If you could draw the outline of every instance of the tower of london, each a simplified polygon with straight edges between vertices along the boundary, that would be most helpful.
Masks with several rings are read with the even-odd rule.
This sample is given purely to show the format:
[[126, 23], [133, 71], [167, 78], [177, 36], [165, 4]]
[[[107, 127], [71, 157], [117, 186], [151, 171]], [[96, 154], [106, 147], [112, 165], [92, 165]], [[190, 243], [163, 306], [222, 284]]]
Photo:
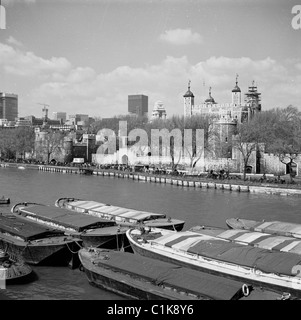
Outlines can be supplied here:
[[221, 104], [216, 102], [212, 95], [212, 89], [210, 86], [208, 98], [203, 102], [199, 104], [195, 104], [195, 97], [190, 88], [191, 81], [188, 82], [188, 89], [184, 96], [184, 117], [188, 117], [196, 115], [210, 116], [216, 129], [219, 133], [220, 142], [231, 142], [233, 135], [238, 124], [245, 121], [249, 121], [256, 113], [261, 111], [261, 98], [254, 81], [252, 81], [252, 85], [248, 87], [248, 91], [244, 95], [244, 101], [242, 101], [242, 95], [240, 87], [238, 85], [238, 75], [236, 75], [236, 81], [231, 93], [232, 98], [231, 102]]
[[261, 93], [258, 92], [254, 80], [251, 86], [249, 86], [248, 90], [245, 94], [244, 101], [242, 101], [242, 97], [241, 90], [238, 85], [238, 76], [237, 74], [235, 85], [231, 92], [232, 98], [231, 102], [221, 104], [216, 102], [212, 95], [212, 87], [209, 88], [209, 95], [207, 99], [199, 104], [195, 104], [195, 98], [194, 94], [190, 91], [190, 80], [188, 83], [188, 89], [184, 96], [184, 116], [186, 117], [195, 115], [199, 114], [204, 115], [210, 115], [214, 116], [218, 119], [223, 120], [233, 121], [239, 123], [251, 119], [253, 115], [261, 110], [261, 101], [260, 97]]

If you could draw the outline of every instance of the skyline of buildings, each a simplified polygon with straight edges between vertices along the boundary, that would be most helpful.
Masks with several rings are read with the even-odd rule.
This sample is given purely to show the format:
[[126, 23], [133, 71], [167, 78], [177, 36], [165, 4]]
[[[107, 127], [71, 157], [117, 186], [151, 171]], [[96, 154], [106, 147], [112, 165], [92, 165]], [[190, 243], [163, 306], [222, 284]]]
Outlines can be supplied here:
[[[251, 86], [249, 86], [248, 90], [245, 94], [244, 102], [242, 102], [242, 97], [241, 90], [238, 85], [238, 76], [237, 74], [235, 85], [232, 91], [232, 102], [220, 104], [216, 102], [212, 95], [212, 88], [209, 87], [209, 97], [199, 104], [195, 104], [195, 97], [190, 89], [191, 81], [188, 82], [188, 89], [184, 96], [184, 116], [190, 116], [196, 114], [214, 114], [224, 121], [232, 122], [241, 121], [244, 114], [248, 119], [251, 113], [254, 114], [255, 110], [261, 110], [261, 106], [260, 95], [253, 81]], [[32, 115], [20, 118], [10, 115], [10, 120], [6, 121], [6, 118], [3, 117], [4, 113], [0, 113], [1, 125], [6, 125], [10, 122], [14, 121], [20, 125], [26, 125], [29, 119], [31, 125], [42, 125], [43, 121], [48, 120], [49, 124], [56, 125], [74, 126], [75, 125], [87, 126], [96, 119], [86, 114], [71, 114], [67, 115], [67, 112], [61, 111], [56, 111], [52, 112], [52, 120], [48, 116], [48, 108], [42, 107], [43, 117], [39, 118]], [[148, 115], [148, 96], [144, 94], [136, 94], [134, 95], [128, 95], [128, 106], [127, 110], [129, 115], [144, 116], [148, 117], [150, 121], [156, 118], [167, 119], [166, 109], [161, 100], [157, 100], [154, 104], [152, 112]], [[12, 106], [12, 108], [18, 109], [18, 102], [16, 94], [12, 94], [0, 93], [6, 98], [6, 110], [10, 109], [7, 106]], [[8, 98], [12, 99], [15, 98], [15, 104], [8, 100]]]

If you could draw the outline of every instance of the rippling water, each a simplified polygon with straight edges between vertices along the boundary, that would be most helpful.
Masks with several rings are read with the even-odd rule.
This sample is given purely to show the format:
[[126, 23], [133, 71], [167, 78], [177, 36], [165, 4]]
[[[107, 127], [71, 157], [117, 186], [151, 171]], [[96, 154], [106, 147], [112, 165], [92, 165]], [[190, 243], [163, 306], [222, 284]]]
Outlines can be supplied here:
[[[55, 200], [60, 197], [75, 197], [103, 202], [115, 205], [156, 212], [166, 213], [170, 217], [186, 220], [184, 230], [196, 225], [206, 225], [226, 227], [225, 219], [236, 217], [258, 220], [269, 220], [274, 219], [301, 223], [300, 209], [301, 198], [296, 197], [233, 192], [218, 190], [187, 187], [182, 187], [110, 177], [80, 175], [45, 172], [30, 169], [22, 170], [11, 168], [0, 168], [0, 196], [4, 195], [11, 199], [11, 205], [25, 201], [54, 205]], [[59, 268], [47, 267], [32, 267], [38, 279], [30, 283], [19, 285], [9, 285], [6, 290], [0, 290], [0, 299], [11, 299], [15, 300], [30, 299], [81, 299], [118, 300], [123, 298], [89, 285], [84, 273], [64, 267]], [[9, 212], [11, 206], [0, 206], [0, 212]]]

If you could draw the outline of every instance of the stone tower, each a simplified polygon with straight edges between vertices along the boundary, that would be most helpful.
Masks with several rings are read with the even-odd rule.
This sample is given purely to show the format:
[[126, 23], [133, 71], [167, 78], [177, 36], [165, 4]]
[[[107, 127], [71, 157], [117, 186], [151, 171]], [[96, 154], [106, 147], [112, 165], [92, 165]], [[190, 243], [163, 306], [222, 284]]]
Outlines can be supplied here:
[[233, 90], [232, 91], [232, 104], [235, 106], [240, 106], [241, 104], [241, 90], [238, 86], [238, 75], [236, 75], [236, 84]]
[[190, 90], [190, 85], [191, 81], [189, 79], [188, 85], [188, 89], [186, 93], [185, 93], [183, 97], [184, 97], [184, 117], [193, 115], [192, 114], [192, 108], [194, 105], [194, 96], [192, 92]]
[[248, 107], [250, 111], [250, 117], [251, 117], [256, 113], [261, 111], [261, 100], [260, 95], [262, 94], [257, 91], [257, 87], [255, 84], [254, 79], [251, 86], [249, 86], [248, 91], [249, 92], [245, 93], [245, 102]]

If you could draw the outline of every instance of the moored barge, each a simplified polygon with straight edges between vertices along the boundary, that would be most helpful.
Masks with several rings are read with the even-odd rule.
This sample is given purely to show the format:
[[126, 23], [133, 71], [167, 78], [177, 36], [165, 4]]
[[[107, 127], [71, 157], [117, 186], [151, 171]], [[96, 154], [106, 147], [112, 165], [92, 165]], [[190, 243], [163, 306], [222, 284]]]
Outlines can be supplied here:
[[53, 229], [46, 226], [40, 225], [13, 215], [0, 215], [0, 248], [9, 254], [14, 259], [23, 261], [26, 263], [34, 265], [67, 265], [72, 264], [74, 256], [72, 251], [78, 251], [80, 247], [79, 243], [80, 239], [64, 235], [64, 232]]
[[127, 229], [116, 225], [115, 221], [110, 221], [87, 215], [77, 212], [70, 212], [69, 210], [52, 206], [40, 204], [20, 203], [12, 207], [11, 212], [15, 215], [34, 222], [40, 224], [62, 231], [68, 235], [79, 238], [83, 241], [83, 246], [93, 246], [114, 249], [120, 248], [120, 244], [124, 244], [127, 240], [125, 233]]
[[281, 292], [287, 292], [299, 298], [301, 295], [301, 279], [298, 275], [298, 268], [301, 268], [301, 257], [296, 254], [284, 252], [278, 252], [232, 242], [208, 235], [204, 235], [191, 231], [177, 232], [161, 229], [154, 229], [150, 231], [144, 230], [132, 229], [127, 231], [127, 236], [134, 252], [144, 256], [177, 264], [194, 269], [241, 281], [247, 281], [256, 287], [260, 286]]
[[256, 299], [272, 300], [281, 299], [281, 295], [271, 291], [256, 288], [244, 283], [179, 266], [175, 264], [153, 259], [135, 254], [124, 252], [92, 248], [84, 248], [79, 251], [79, 256], [80, 260], [89, 282], [93, 285], [118, 294], [130, 299], [156, 300], [221, 300]]
[[226, 223], [230, 229], [240, 229], [263, 232], [276, 235], [289, 236], [296, 238], [301, 238], [301, 224], [287, 222], [279, 221], [264, 221], [266, 220], [259, 221], [244, 219], [236, 218], [226, 219]]
[[10, 204], [10, 198], [8, 198], [4, 196], [3, 195], [0, 199], [0, 204]]
[[114, 221], [119, 225], [126, 227], [136, 227], [143, 224], [144, 226], [149, 227], [161, 228], [179, 231], [182, 230], [185, 223], [185, 221], [171, 218], [161, 213], [156, 213], [131, 209], [112, 205], [94, 201], [76, 199], [74, 198], [61, 198], [56, 201], [55, 205], [58, 207], [67, 209], [75, 212], [79, 212], [104, 219]]
[[2, 250], [0, 250], [0, 289], [5, 289], [7, 284], [20, 283], [21, 281], [28, 280], [31, 275], [32, 275], [33, 271], [30, 266], [29, 266], [25, 263], [22, 261], [14, 260], [10, 257], [8, 253]]

